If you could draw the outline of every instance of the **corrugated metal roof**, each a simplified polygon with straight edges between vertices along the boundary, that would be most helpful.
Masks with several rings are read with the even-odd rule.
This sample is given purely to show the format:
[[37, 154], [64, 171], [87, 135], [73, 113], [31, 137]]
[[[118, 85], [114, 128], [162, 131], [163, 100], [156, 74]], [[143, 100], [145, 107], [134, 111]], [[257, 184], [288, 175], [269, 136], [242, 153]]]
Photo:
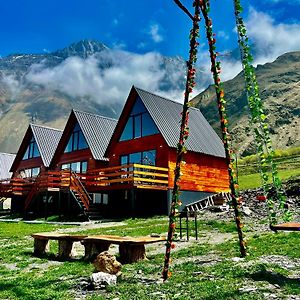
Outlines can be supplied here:
[[117, 123], [117, 120], [110, 118], [94, 114], [84, 112], [75, 110], [73, 110], [78, 122], [85, 137], [88, 145], [92, 153], [94, 159], [99, 160], [107, 160], [104, 155]]
[[62, 135], [62, 130], [60, 130], [48, 127], [32, 124], [30, 124], [31, 130], [32, 128], [33, 135], [38, 146], [41, 157], [45, 167], [49, 167], [51, 161], [56, 150], [58, 144]]
[[[134, 87], [149, 113], [169, 146], [176, 148], [179, 140], [182, 104], [159, 96], [141, 89]], [[187, 149], [191, 151], [202, 153], [219, 157], [225, 157], [225, 152], [223, 143], [217, 134], [202, 114], [199, 109], [193, 108], [189, 108], [189, 122], [190, 134], [186, 144]]]
[[4, 153], [0, 153], [0, 179], [4, 179], [11, 178], [12, 174], [12, 172], [9, 172], [9, 171], [16, 156], [16, 154]]

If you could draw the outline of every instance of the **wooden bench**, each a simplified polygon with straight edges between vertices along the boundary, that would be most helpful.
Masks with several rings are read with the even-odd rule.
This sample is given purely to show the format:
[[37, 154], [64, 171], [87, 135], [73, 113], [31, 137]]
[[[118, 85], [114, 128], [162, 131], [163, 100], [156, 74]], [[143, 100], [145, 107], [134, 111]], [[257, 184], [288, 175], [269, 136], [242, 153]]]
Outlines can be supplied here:
[[89, 236], [85, 238], [81, 241], [85, 248], [85, 259], [92, 259], [96, 257], [100, 253], [109, 249], [110, 244], [115, 244], [119, 245], [120, 262], [125, 263], [131, 263], [146, 259], [145, 244], [147, 244], [165, 241], [166, 239], [162, 237], [126, 237], [107, 235], [99, 235], [95, 236]]
[[299, 231], [300, 233], [300, 223], [294, 223], [290, 222], [292, 223], [285, 223], [273, 225], [270, 225], [270, 228], [271, 230], [276, 232], [280, 230], [287, 231]]
[[145, 259], [146, 257], [145, 248], [145, 244], [147, 244], [165, 241], [165, 238], [161, 237], [126, 237], [107, 235], [97, 235], [93, 236], [81, 235], [75, 235], [54, 233], [48, 232], [50, 233], [41, 233], [33, 234], [34, 242], [34, 254], [38, 256], [44, 255], [46, 252], [49, 240], [57, 240], [59, 245], [58, 256], [60, 258], [66, 259], [70, 258], [73, 243], [80, 241], [85, 249], [85, 259], [92, 260], [100, 253], [108, 250], [111, 244], [115, 244], [119, 245], [120, 262], [125, 263], [130, 263]]
[[64, 234], [54, 233], [48, 232], [50, 233], [41, 233], [33, 234], [32, 236], [34, 239], [34, 254], [38, 256], [44, 255], [46, 252], [46, 248], [47, 250], [49, 240], [57, 240], [58, 242], [59, 249], [58, 250], [58, 257], [61, 258], [70, 258], [72, 247], [74, 242], [82, 241], [83, 239], [87, 237], [87, 235], [74, 235]]

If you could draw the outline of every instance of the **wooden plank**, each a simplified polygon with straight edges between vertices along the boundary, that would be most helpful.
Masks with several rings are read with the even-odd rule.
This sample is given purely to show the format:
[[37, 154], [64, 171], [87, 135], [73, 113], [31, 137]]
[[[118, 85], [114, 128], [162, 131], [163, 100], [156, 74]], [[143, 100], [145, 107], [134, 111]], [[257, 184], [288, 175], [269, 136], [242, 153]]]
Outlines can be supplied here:
[[134, 181], [139, 181], [153, 183], [159, 183], [166, 184], [167, 186], [168, 182], [167, 180], [160, 180], [150, 179], [137, 177], [133, 177]]
[[168, 178], [168, 174], [155, 173], [151, 172], [137, 171], [132, 172], [134, 173], [135, 176], [135, 174], [142, 175], [150, 176], [161, 177]]
[[270, 225], [270, 229], [274, 231], [282, 230], [283, 231], [299, 231], [300, 233], [300, 223], [290, 222], [289, 223], [285, 223], [273, 225]]
[[158, 167], [149, 165], [137, 164], [133, 164], [134, 168], [143, 168], [156, 170], [160, 171], [164, 171], [168, 172], [169, 170], [168, 168]]
[[139, 184], [134, 186], [138, 189], [144, 189], [159, 190], [166, 190], [169, 188], [166, 186], [150, 185], [143, 185]]

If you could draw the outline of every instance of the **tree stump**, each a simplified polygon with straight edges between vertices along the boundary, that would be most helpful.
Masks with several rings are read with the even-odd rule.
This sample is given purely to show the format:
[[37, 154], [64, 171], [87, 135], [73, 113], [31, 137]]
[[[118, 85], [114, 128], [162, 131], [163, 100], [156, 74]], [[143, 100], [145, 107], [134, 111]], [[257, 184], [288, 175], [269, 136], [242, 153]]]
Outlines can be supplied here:
[[101, 241], [96, 241], [98, 242], [92, 241], [82, 241], [82, 243], [84, 246], [85, 250], [85, 254], [84, 259], [87, 260], [94, 260], [97, 256], [100, 253], [108, 250], [111, 244], [112, 243]]
[[131, 263], [146, 259], [146, 255], [145, 248], [144, 244], [133, 244], [125, 243], [119, 245], [120, 261], [123, 263]]
[[72, 247], [73, 245], [73, 241], [65, 240], [59, 240], [58, 243], [59, 248], [58, 251], [58, 257], [61, 258], [67, 259], [70, 258], [71, 254]]
[[48, 249], [49, 251], [49, 240], [47, 239], [41, 239], [35, 238], [34, 241], [34, 255], [38, 256], [43, 255], [45, 254]]

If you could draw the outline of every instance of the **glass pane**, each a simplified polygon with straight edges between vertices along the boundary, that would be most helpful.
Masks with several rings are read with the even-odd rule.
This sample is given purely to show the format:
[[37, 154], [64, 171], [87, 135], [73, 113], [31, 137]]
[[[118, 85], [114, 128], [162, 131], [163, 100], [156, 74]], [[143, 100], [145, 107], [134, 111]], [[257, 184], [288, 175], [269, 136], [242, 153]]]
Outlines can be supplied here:
[[140, 152], [136, 152], [138, 153], [133, 153], [129, 155], [129, 163], [139, 163], [137, 164], [141, 163], [142, 157], [141, 158], [142, 153]]
[[34, 143], [36, 142], [32, 143], [32, 148], [33, 146], [32, 152], [33, 150], [32, 157], [39, 157], [40, 155], [38, 148], [36, 143]]
[[126, 154], [125, 156], [121, 156], [121, 160], [120, 158], [121, 162], [121, 165], [126, 165], [130, 162], [128, 162], [128, 157]]
[[79, 122], [77, 122], [74, 127], [73, 132], [77, 131], [81, 131], [81, 129], [78, 123]]
[[157, 127], [149, 114], [150, 113], [146, 113], [142, 115], [142, 136], [147, 136], [159, 133], [159, 131]]
[[81, 173], [86, 173], [87, 171], [87, 163], [88, 162], [84, 161], [82, 162], [81, 163]]
[[37, 168], [33, 168], [32, 171], [32, 177], [34, 177], [38, 176], [40, 172], [40, 168], [38, 166]]
[[141, 116], [143, 115], [138, 115], [134, 117], [134, 138], [138, 138], [142, 136], [141, 123]]
[[88, 146], [85, 138], [81, 130], [80, 132], [79, 130], [78, 135], [78, 150], [83, 149], [89, 148], [88, 147]]
[[130, 117], [127, 122], [126, 126], [125, 126], [122, 134], [120, 140], [121, 141], [129, 140], [133, 138], [133, 118]]
[[108, 194], [103, 194], [102, 197], [103, 195], [102, 199], [102, 203], [106, 205], [108, 204]]
[[71, 152], [72, 152], [72, 136], [71, 136], [69, 141], [66, 147], [64, 152], [66, 153]]
[[144, 151], [143, 154], [143, 158], [142, 163], [148, 165], [155, 165], [156, 159], [156, 150], [151, 150], [149, 151]]
[[33, 170], [29, 169], [25, 169], [25, 177], [29, 178], [30, 177], [31, 177], [32, 172], [31, 171]]
[[27, 149], [23, 157], [23, 160], [25, 160], [29, 158], [29, 147], [27, 147]]
[[79, 149], [78, 146], [79, 146], [78, 144], [78, 140], [79, 132], [77, 131], [78, 132], [74, 132], [73, 135], [73, 144], [72, 151], [78, 150]]
[[131, 114], [132, 115], [140, 114], [146, 112], [146, 109], [140, 98], [138, 97], [132, 109]]
[[99, 193], [94, 193], [93, 195], [93, 199], [94, 201], [92, 202], [99, 204], [101, 204], [101, 194]]
[[75, 163], [71, 163], [71, 169], [73, 172], [80, 173], [80, 162], [73, 162]]
[[70, 170], [70, 164], [62, 164], [61, 167], [62, 170]]

